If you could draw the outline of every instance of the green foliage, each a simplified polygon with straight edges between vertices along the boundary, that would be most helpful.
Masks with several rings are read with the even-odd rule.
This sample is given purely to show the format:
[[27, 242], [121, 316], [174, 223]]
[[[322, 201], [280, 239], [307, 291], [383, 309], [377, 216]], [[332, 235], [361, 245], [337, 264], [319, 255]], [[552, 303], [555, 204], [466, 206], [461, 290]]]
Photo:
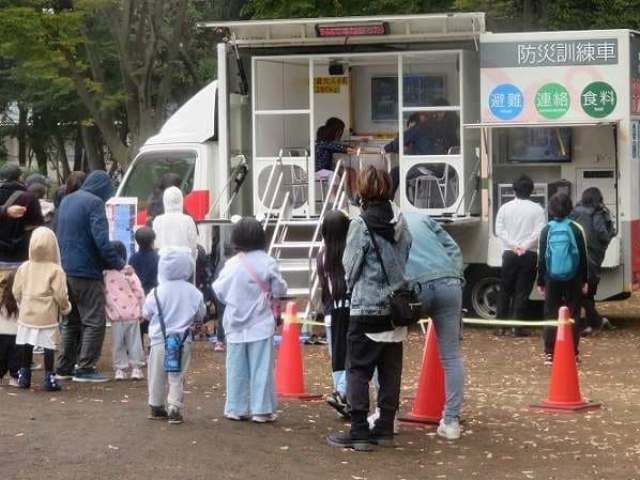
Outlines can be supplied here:
[[408, 14], [450, 11], [453, 2], [449, 0], [331, 0], [250, 0], [243, 12], [255, 18], [285, 18], [314, 17], [356, 16], [394, 14]]

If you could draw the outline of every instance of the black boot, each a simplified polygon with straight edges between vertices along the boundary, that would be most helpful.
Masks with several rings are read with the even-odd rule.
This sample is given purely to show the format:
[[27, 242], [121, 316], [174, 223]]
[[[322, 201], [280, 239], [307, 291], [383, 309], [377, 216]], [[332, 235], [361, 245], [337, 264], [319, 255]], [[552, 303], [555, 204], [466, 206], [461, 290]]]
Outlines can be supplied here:
[[337, 433], [331, 434], [327, 437], [327, 441], [330, 446], [341, 448], [351, 448], [357, 451], [371, 451], [371, 446], [369, 440], [369, 429], [367, 419], [367, 413], [359, 411], [355, 412], [351, 411], [351, 415], [352, 425], [349, 433]]

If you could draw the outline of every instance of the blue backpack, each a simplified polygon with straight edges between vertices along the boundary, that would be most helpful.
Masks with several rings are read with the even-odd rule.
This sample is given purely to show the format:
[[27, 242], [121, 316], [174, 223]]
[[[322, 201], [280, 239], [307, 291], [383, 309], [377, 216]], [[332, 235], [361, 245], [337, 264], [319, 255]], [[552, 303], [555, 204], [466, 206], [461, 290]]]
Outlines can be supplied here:
[[578, 272], [580, 259], [576, 239], [569, 219], [565, 219], [561, 221], [553, 220], [549, 222], [545, 260], [546, 260], [547, 275], [550, 279], [558, 281], [567, 281], [573, 279]]

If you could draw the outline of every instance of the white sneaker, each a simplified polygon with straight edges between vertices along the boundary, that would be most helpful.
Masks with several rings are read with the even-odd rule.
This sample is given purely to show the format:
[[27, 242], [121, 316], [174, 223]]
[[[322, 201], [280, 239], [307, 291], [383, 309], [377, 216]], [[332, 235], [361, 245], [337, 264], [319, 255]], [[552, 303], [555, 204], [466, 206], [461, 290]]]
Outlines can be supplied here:
[[233, 421], [244, 421], [250, 419], [248, 418], [250, 417], [246, 416], [237, 415], [233, 413], [229, 413], [224, 415], [225, 417], [226, 418]]
[[144, 374], [141, 368], [133, 368], [131, 374], [131, 379], [136, 381], [145, 379], [144, 378]]
[[114, 377], [116, 381], [121, 381], [126, 379], [126, 375], [125, 371], [121, 369], [117, 369], [115, 372], [115, 373]]
[[269, 414], [259, 415], [253, 415], [251, 418], [252, 421], [256, 423], [270, 423], [276, 421], [277, 417], [277, 414], [273, 413]]
[[457, 419], [446, 424], [444, 419], [441, 419], [440, 423], [437, 430], [437, 434], [442, 437], [448, 440], [456, 440], [460, 438], [461, 434], [461, 428], [458, 420]]

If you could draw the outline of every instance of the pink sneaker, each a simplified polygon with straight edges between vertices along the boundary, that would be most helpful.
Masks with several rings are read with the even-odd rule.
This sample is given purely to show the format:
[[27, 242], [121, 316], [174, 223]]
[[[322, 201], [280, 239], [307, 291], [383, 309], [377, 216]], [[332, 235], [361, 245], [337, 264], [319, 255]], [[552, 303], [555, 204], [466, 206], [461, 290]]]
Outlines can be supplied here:
[[214, 345], [214, 351], [217, 352], [225, 352], [226, 350], [225, 344], [222, 342], [216, 342]]

